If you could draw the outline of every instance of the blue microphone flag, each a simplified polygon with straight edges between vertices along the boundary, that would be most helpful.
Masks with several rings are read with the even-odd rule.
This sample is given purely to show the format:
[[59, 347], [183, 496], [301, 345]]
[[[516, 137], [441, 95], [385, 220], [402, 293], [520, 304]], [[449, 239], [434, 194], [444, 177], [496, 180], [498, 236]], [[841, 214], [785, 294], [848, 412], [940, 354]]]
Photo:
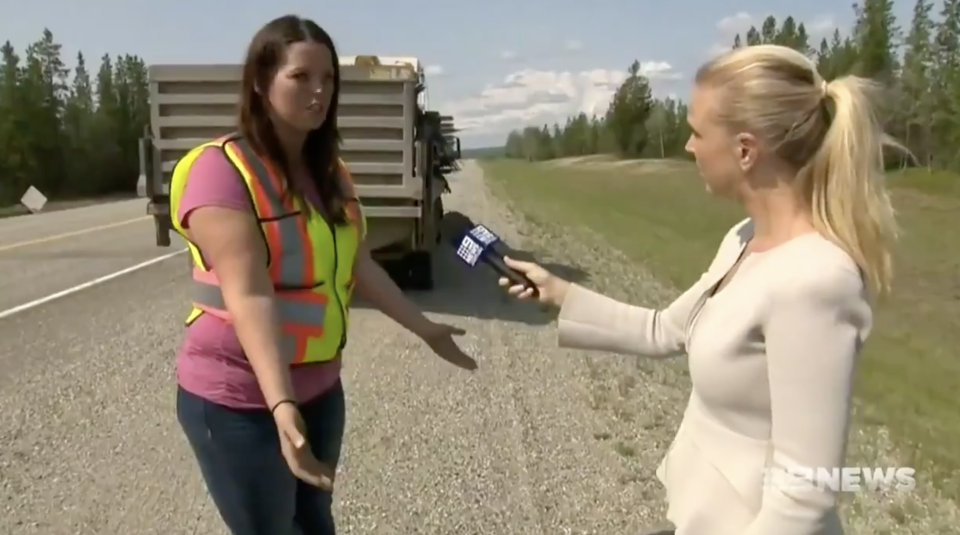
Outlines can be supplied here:
[[473, 268], [482, 257], [485, 250], [486, 246], [473, 239], [470, 233], [463, 235], [463, 236], [457, 248], [456, 253], [459, 258]]
[[482, 225], [476, 225], [468, 234], [487, 247], [499, 241], [498, 236]]

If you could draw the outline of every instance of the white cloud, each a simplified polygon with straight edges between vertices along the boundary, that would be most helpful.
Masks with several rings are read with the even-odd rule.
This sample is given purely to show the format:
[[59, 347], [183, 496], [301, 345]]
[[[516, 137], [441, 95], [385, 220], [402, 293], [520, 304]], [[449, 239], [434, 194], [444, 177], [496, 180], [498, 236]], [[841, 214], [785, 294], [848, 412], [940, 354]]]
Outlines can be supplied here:
[[518, 56], [516, 52], [511, 50], [505, 50], [500, 53], [500, 58], [504, 60], [512, 60], [517, 59]]
[[424, 70], [425, 74], [433, 76], [441, 75], [444, 71], [442, 65], [427, 65]]
[[[465, 135], [472, 136], [505, 132], [523, 126], [565, 121], [568, 116], [581, 112], [600, 115], [605, 113], [613, 94], [626, 77], [627, 73], [619, 70], [597, 69], [578, 72], [565, 72], [525, 69], [506, 76], [501, 83], [489, 85], [476, 96], [462, 100], [447, 103], [437, 108], [453, 115], [459, 128], [463, 129]], [[653, 62], [641, 63], [641, 72], [655, 82], [676, 79], [680, 77], [667, 62]]]
[[711, 57], [718, 56], [722, 54], [731, 50], [733, 42], [732, 41], [728, 44], [717, 42], [712, 44], [709, 48], [707, 54]]
[[814, 20], [810, 24], [806, 24], [806, 28], [811, 35], [816, 35], [824, 38], [827, 34], [831, 34], [839, 27], [832, 15], [823, 15]]
[[733, 35], [746, 32], [750, 26], [757, 24], [757, 19], [746, 12], [740, 12], [723, 18], [717, 22], [716, 27], [720, 32], [726, 35]]
[[[711, 45], [707, 52], [711, 57], [730, 50], [736, 35], [740, 34], [742, 40], [751, 26], [760, 29], [767, 15], [759, 16], [744, 12], [739, 12], [721, 19], [715, 24], [718, 32], [718, 40]], [[831, 35], [839, 25], [831, 14], [822, 14], [810, 21], [797, 21], [803, 22], [810, 38], [810, 44], [814, 47], [819, 45], [820, 40]], [[778, 24], [782, 23], [782, 17], [777, 17]]]
[[640, 74], [651, 80], [677, 80], [682, 78], [682, 74], [674, 70], [669, 63], [661, 61], [652, 61], [650, 62], [641, 62], [640, 67]]
[[579, 51], [583, 49], [583, 43], [578, 40], [573, 39], [565, 41], [564, 46], [565, 49], [572, 52]]

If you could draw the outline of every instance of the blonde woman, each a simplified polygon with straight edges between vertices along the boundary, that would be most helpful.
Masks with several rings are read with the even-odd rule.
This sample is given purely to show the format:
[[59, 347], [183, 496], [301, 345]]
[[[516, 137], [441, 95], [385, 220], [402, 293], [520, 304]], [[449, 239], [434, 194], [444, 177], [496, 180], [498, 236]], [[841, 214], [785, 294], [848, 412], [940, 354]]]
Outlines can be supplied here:
[[[693, 133], [687, 145], [711, 194], [740, 201], [749, 217], [732, 228], [721, 242], [717, 255], [698, 282], [664, 310], [656, 310], [624, 304], [558, 278], [533, 263], [507, 262], [538, 285], [540, 300], [560, 307], [559, 344], [566, 347], [659, 357], [687, 353], [693, 388], [681, 427], [657, 474], [667, 489], [668, 517], [679, 535], [834, 535], [842, 533], [834, 493], [791, 475], [809, 469], [842, 467], [849, 424], [854, 361], [872, 326], [871, 298], [888, 290], [891, 278], [890, 244], [896, 233], [891, 207], [883, 186], [882, 147], [885, 137], [868, 101], [871, 84], [854, 76], [826, 82], [806, 56], [781, 46], [757, 46], [734, 50], [704, 65], [698, 72], [688, 118]], [[512, 285], [510, 294], [529, 299], [531, 290]]]

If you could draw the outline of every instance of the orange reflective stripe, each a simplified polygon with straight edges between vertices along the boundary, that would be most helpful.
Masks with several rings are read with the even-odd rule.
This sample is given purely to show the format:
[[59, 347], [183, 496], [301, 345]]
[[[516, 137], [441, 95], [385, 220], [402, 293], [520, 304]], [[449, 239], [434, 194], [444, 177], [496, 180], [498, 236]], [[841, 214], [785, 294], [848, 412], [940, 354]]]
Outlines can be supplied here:
[[269, 250], [270, 261], [268, 267], [271, 279], [275, 281], [281, 278], [281, 259], [284, 253], [284, 246], [279, 225], [275, 224], [269, 224], [269, 220], [278, 220], [285, 215], [277, 188], [270, 187], [273, 179], [269, 177], [269, 169], [263, 168], [259, 174], [257, 167], [262, 167], [260, 158], [252, 149], [247, 141], [238, 137], [226, 146], [242, 164], [246, 172], [253, 174], [257, 179], [249, 181], [256, 205], [255, 210], [260, 220]]
[[261, 219], [274, 219], [279, 218], [293, 210], [286, 210], [280, 199], [282, 191], [279, 179], [273, 175], [272, 168], [266, 166], [264, 160], [255, 152], [246, 139], [234, 136], [225, 146], [242, 164], [243, 169], [257, 179], [250, 181], [257, 204], [256, 211]]
[[[281, 328], [285, 336], [291, 338], [296, 347], [293, 356], [293, 363], [301, 363], [306, 356], [307, 344], [311, 338], [321, 338], [324, 334], [323, 318], [318, 322], [285, 322]], [[288, 303], [297, 303], [316, 310], [321, 310], [325, 312], [328, 301], [327, 296], [311, 290], [302, 290], [293, 292], [283, 292], [281, 299]]]
[[342, 159], [339, 159], [340, 177], [344, 186], [345, 192], [349, 199], [346, 204], [345, 209], [348, 218], [357, 233], [358, 240], [363, 238], [363, 226], [362, 213], [360, 205], [360, 201], [357, 195], [353, 179], [348, 167]]
[[[301, 250], [300, 259], [301, 267], [300, 280], [305, 281], [316, 281], [313, 258], [314, 258], [313, 242], [310, 237], [307, 228], [306, 221], [311, 215], [312, 206], [305, 202], [301, 202], [299, 209], [301, 213], [302, 223], [299, 220], [295, 226]], [[271, 166], [268, 162], [264, 161], [269, 173], [273, 178], [274, 186], [283, 202], [289, 205], [289, 210], [294, 211], [298, 209], [294, 204], [294, 200], [291, 195], [283, 194], [279, 180], [273, 171]], [[324, 300], [324, 306], [327, 304]]]
[[[284, 213], [277, 210], [271, 196], [259, 181], [255, 181], [251, 184], [251, 188], [258, 210], [258, 217], [263, 220], [279, 219]], [[246, 164], [246, 159], [242, 152], [236, 150], [235, 154]]]
[[260, 165], [264, 168], [266, 177], [269, 181], [269, 185], [272, 190], [272, 195], [275, 199], [278, 209], [288, 213], [298, 211], [298, 209], [294, 203], [291, 195], [289, 195], [273, 165], [267, 158], [259, 158]]

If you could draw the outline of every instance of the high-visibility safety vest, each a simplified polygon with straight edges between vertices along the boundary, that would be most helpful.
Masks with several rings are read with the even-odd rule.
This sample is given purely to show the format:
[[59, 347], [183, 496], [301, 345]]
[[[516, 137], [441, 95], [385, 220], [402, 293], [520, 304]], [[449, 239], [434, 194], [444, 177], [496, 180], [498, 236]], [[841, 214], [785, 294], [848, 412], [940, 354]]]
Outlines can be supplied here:
[[188, 152], [175, 166], [170, 186], [170, 204], [173, 227], [187, 241], [193, 264], [193, 309], [185, 322], [189, 325], [205, 313], [230, 321], [216, 273], [206, 265], [199, 249], [189, 238], [177, 219], [178, 207], [191, 167], [203, 150], [212, 147], [221, 149], [243, 178], [258, 220], [268, 255], [267, 268], [274, 287], [282, 334], [281, 349], [292, 358], [293, 365], [331, 361], [338, 357], [346, 343], [354, 265], [359, 245], [366, 234], [366, 224], [350, 175], [341, 160], [340, 171], [347, 195], [347, 224], [331, 225], [309, 204], [283, 193], [284, 189], [273, 164], [256, 154], [247, 140], [236, 133], [201, 145]]

